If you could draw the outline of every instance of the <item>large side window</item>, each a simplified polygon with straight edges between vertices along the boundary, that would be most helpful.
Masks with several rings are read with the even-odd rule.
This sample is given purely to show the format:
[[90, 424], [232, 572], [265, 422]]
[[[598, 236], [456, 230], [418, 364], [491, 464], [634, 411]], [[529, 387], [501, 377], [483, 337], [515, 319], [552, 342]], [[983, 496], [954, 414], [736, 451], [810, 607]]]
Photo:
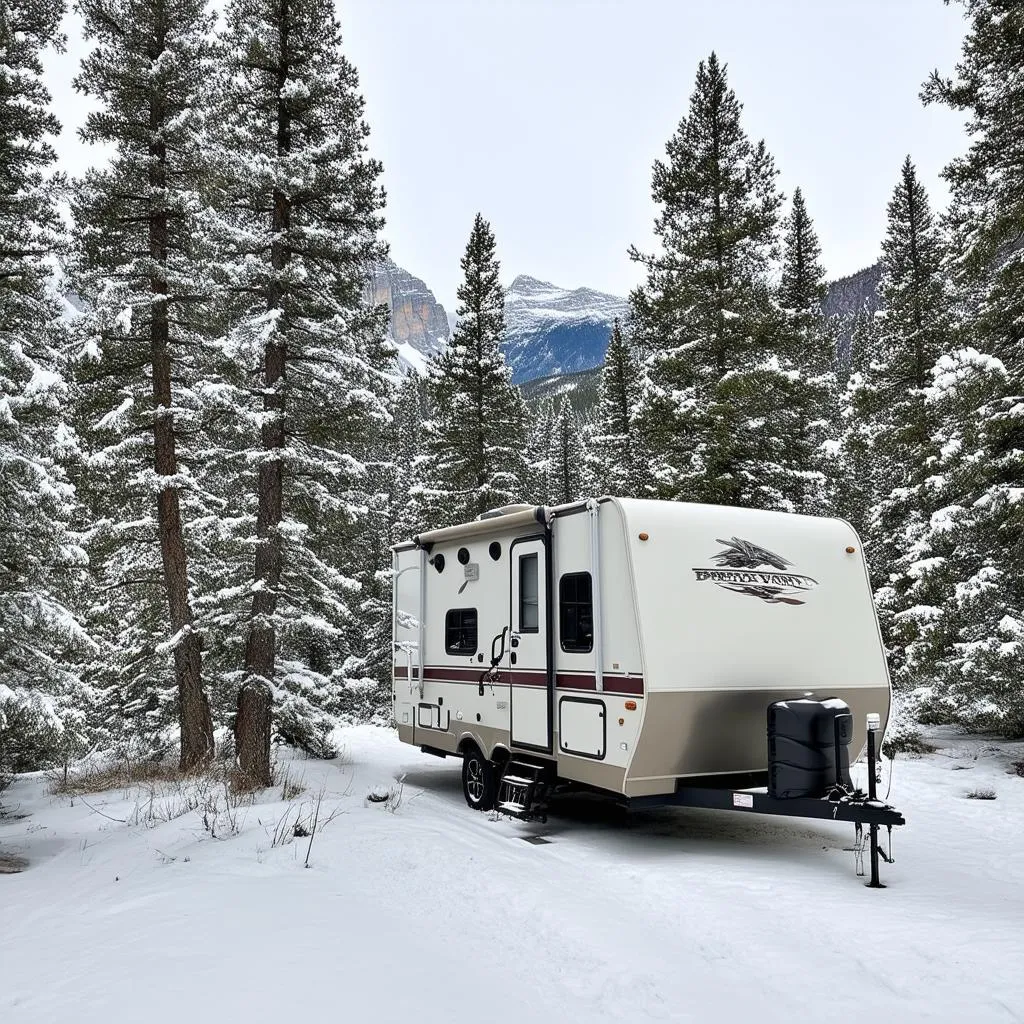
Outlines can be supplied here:
[[567, 652], [590, 652], [593, 647], [593, 608], [591, 575], [587, 572], [564, 574], [559, 580], [559, 602], [560, 640], [562, 649]]
[[446, 614], [445, 623], [445, 649], [448, 654], [457, 655], [471, 655], [476, 653], [478, 640], [477, 612], [475, 608], [450, 609]]
[[538, 557], [537, 553], [519, 556], [519, 632], [524, 633], [535, 633], [539, 631]]

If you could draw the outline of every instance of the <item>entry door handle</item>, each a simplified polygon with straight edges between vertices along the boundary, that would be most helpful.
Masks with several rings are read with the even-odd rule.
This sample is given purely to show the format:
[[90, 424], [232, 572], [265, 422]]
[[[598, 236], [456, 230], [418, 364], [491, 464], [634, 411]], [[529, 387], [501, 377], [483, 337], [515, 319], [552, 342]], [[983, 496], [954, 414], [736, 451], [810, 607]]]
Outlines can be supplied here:
[[[497, 666], [505, 655], [505, 639], [510, 627], [506, 625], [500, 634], [495, 636], [492, 641], [491, 658], [491, 663], [492, 667]], [[496, 655], [495, 649], [499, 641], [501, 645], [500, 649]]]

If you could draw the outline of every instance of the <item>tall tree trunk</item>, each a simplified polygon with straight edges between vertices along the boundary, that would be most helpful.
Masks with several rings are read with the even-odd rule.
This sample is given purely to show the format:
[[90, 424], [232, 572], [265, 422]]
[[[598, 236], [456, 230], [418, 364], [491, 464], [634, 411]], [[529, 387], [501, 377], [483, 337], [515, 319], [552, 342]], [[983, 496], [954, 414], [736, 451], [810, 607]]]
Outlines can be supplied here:
[[[158, 532], [172, 632], [179, 637], [174, 650], [180, 730], [180, 768], [186, 771], [201, 767], [212, 758], [214, 747], [213, 729], [209, 706], [202, 682], [202, 660], [200, 638], [193, 628], [193, 615], [189, 600], [186, 554], [180, 510], [178, 485], [161, 486], [157, 498]], [[155, 473], [162, 480], [173, 480], [178, 472], [172, 398], [172, 371], [170, 351], [166, 276], [155, 271], [150, 276], [152, 389], [154, 404]], [[166, 211], [150, 215], [148, 227], [150, 253], [155, 266], [163, 266], [167, 261], [168, 238], [168, 217]], [[164, 189], [166, 181], [166, 148], [163, 140], [150, 143], [150, 184], [155, 189]], [[152, 139], [159, 140], [163, 117], [159, 99], [152, 98], [150, 108]]]
[[[259, 467], [255, 583], [250, 624], [245, 646], [243, 683], [238, 694], [235, 736], [238, 765], [250, 786], [271, 785], [270, 747], [272, 712], [272, 683], [275, 671], [276, 633], [273, 618], [276, 611], [283, 557], [280, 529], [283, 512], [283, 469], [282, 454], [285, 443], [285, 384], [287, 355], [284, 335], [286, 311], [282, 314], [275, 332], [264, 348], [264, 417], [260, 440], [266, 454]], [[285, 269], [290, 258], [285, 239], [290, 225], [291, 202], [288, 196], [276, 189], [273, 196], [271, 262], [273, 274], [267, 293], [267, 310], [284, 310], [284, 296], [278, 275]], [[288, 38], [288, 0], [280, 0], [281, 55], [278, 70], [278, 97], [283, 96], [289, 63]], [[279, 98], [277, 116], [277, 152], [284, 157], [291, 149], [291, 119], [285, 102]]]

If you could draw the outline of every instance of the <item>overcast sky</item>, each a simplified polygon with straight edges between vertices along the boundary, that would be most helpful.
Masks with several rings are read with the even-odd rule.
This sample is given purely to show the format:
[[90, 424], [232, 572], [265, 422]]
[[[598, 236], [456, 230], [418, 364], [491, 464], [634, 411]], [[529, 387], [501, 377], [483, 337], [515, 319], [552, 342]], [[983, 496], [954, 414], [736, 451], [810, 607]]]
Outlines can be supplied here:
[[[640, 279], [626, 252], [631, 242], [649, 248], [655, 208], [650, 198], [650, 169], [687, 109], [697, 64], [714, 49], [727, 64], [748, 134], [765, 140], [778, 165], [785, 194], [801, 185], [821, 239], [829, 276], [842, 276], [875, 261], [884, 229], [886, 204], [906, 153], [911, 155], [938, 206], [948, 197], [938, 171], [966, 146], [959, 114], [921, 105], [918, 90], [931, 68], [952, 72], [963, 34], [962, 7], [937, 0], [339, 0], [345, 50], [360, 72], [373, 153], [383, 161], [388, 201], [386, 235], [397, 263], [424, 279], [450, 312], [460, 276], [459, 263], [475, 212], [481, 211], [495, 230], [506, 285], [521, 272], [569, 287], [584, 285], [623, 295]], [[58, 148], [72, 173], [86, 165], [93, 155], [73, 137], [83, 109], [68, 87], [83, 49], [69, 20], [69, 54], [50, 62], [49, 76], [66, 129]]]

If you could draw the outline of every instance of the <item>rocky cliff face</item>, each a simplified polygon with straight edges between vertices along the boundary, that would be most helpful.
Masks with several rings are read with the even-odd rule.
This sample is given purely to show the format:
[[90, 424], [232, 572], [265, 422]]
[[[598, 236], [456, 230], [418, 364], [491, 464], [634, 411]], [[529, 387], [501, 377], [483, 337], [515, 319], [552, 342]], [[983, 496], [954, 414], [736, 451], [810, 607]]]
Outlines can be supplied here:
[[507, 361], [513, 367], [513, 381], [523, 382], [550, 375], [576, 373], [602, 364], [614, 318], [623, 318], [628, 307], [625, 299], [586, 288], [567, 290], [525, 275], [519, 275], [507, 291], [505, 311], [506, 329], [504, 348]]
[[876, 263], [847, 277], [830, 282], [822, 310], [829, 317], [837, 317], [840, 327], [837, 343], [839, 363], [844, 366], [849, 363], [851, 338], [856, 316], [863, 310], [872, 313], [878, 310], [880, 302], [877, 289], [881, 278], [881, 263]]
[[422, 369], [429, 357], [444, 347], [450, 334], [447, 314], [425, 283], [387, 259], [377, 267], [372, 275], [368, 291], [368, 299], [374, 304], [388, 304], [391, 311], [391, 336], [399, 348], [399, 356], [406, 368]]

